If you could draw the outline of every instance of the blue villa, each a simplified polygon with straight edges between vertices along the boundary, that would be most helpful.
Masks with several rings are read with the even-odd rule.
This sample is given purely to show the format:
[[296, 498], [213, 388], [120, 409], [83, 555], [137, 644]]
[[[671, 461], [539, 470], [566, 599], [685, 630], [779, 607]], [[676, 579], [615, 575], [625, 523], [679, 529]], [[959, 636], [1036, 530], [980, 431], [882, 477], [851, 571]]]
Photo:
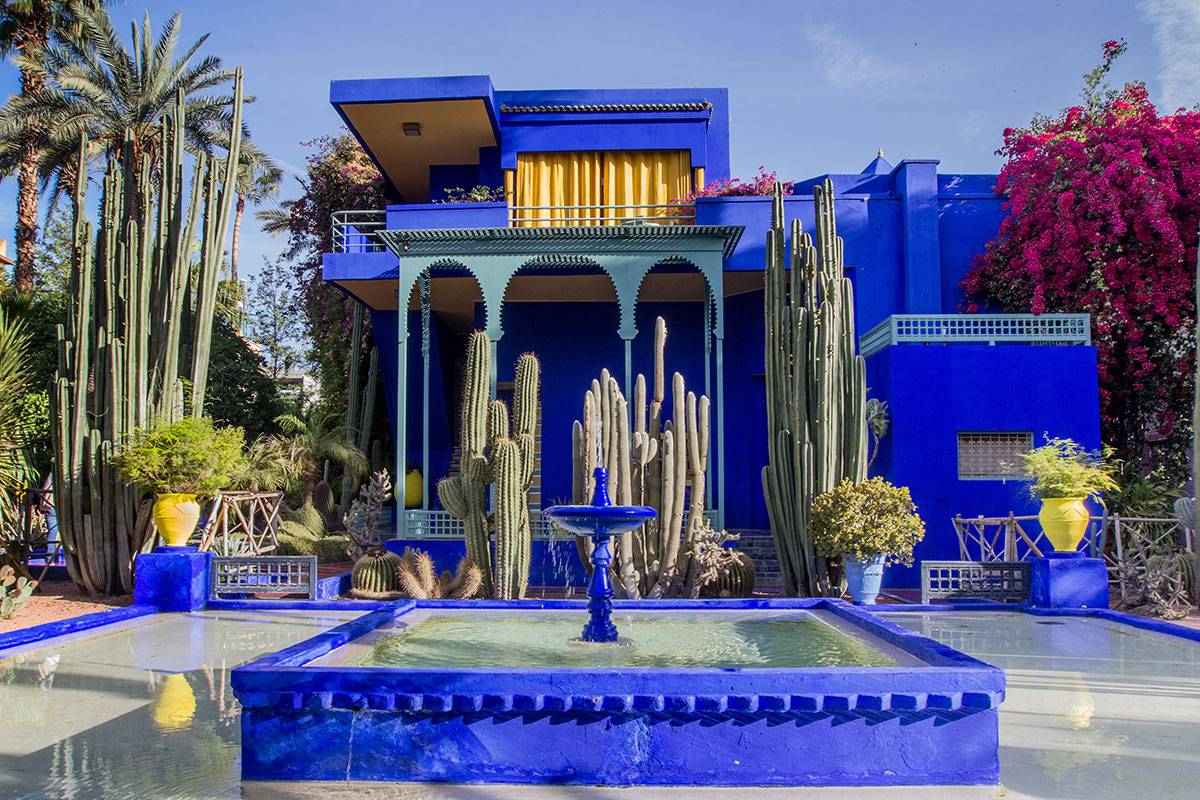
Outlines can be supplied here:
[[[769, 197], [700, 197], [693, 211], [674, 202], [701, 185], [730, 178], [728, 97], [725, 89], [499, 91], [486, 76], [334, 81], [330, 101], [382, 172], [400, 203], [375, 211], [346, 212], [335, 219], [335, 251], [324, 256], [324, 278], [370, 309], [400, 464], [405, 457], [422, 467], [426, 489], [397, 523], [400, 539], [437, 538], [458, 523], [437, 508], [435, 482], [454, 468], [459, 380], [465, 337], [474, 329], [486, 330], [494, 343], [493, 380], [500, 398], [511, 385], [513, 366], [521, 352], [536, 351], [543, 366], [540, 495], [545, 506], [571, 495], [570, 430], [593, 378], [605, 367], [628, 388], [631, 375], [651, 372], [654, 319], [662, 315], [668, 325], [667, 366], [713, 400], [713, 431], [709, 505], [723, 526], [736, 532], [769, 528], [759, 475], [767, 457], [763, 357], [763, 268]], [[786, 215], [813, 228], [812, 186], [830, 177], [836, 190], [838, 227], [855, 293], [860, 352], [867, 358], [869, 396], [887, 401], [892, 422], [871, 471], [909, 488], [929, 528], [917, 560], [960, 558], [952, 517], [1037, 512], [1007, 465], [1044, 432], [1099, 447], [1096, 359], [1085, 315], [963, 315], [959, 281], [1005, 215], [991, 175], [941, 175], [933, 158], [886, 162], [881, 153], [860, 173], [799, 180], [785, 201]], [[447, 192], [504, 186], [506, 202], [441, 203]], [[916, 586], [918, 572], [893, 568], [888, 579], [894, 586]]]

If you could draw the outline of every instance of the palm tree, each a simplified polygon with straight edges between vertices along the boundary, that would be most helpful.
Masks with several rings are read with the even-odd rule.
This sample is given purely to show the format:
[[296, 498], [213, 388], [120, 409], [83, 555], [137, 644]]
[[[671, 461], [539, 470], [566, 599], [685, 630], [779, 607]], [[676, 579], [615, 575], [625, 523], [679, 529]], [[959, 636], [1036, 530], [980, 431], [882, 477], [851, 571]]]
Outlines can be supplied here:
[[246, 205], [257, 206], [276, 194], [283, 179], [283, 170], [264, 158], [255, 163], [249, 163], [243, 159], [239, 167], [235, 188], [237, 193], [230, 257], [231, 279], [236, 282], [238, 278], [238, 260], [241, 224]]
[[[41, 93], [46, 86], [47, 74], [41, 60], [43, 52], [52, 39], [60, 41], [82, 35], [82, 26], [76, 13], [77, 8], [95, 12], [105, 4], [94, 0], [6, 0], [0, 8], [0, 57], [16, 55], [28, 58], [20, 65], [20, 98], [27, 101]], [[19, 291], [26, 292], [32, 289], [35, 275], [35, 255], [38, 229], [37, 224], [39, 197], [39, 169], [42, 129], [35, 122], [26, 127], [15, 144], [14, 167], [4, 173], [18, 172], [18, 217], [16, 231], [16, 266], [14, 270], [14, 284]]]
[[27, 338], [23, 321], [11, 314], [8, 309], [0, 306], [0, 525], [4, 524], [13, 507], [10, 493], [21, 490], [31, 477], [27, 451], [31, 430], [31, 422], [23, 411], [21, 403], [23, 397], [30, 389], [30, 376], [27, 358]]
[[303, 482], [303, 504], [312, 505], [315, 488], [320, 479], [321, 469], [325, 461], [330, 461], [342, 467], [345, 471], [358, 476], [366, 473], [368, 465], [367, 459], [359, 449], [348, 442], [344, 423], [338, 423], [338, 416], [327, 410], [318, 409], [311, 413], [307, 421], [290, 414], [281, 415], [274, 420], [282, 433], [271, 438], [272, 445], [285, 455], [286, 459], [295, 464]]
[[[104, 8], [90, 10], [75, 6], [83, 36], [69, 36], [44, 48], [44, 58], [25, 53], [13, 60], [22, 70], [41, 65], [49, 82], [35, 96], [17, 96], [0, 113], [0, 172], [11, 169], [30, 130], [39, 130], [43, 144], [39, 165], [41, 185], [52, 184], [54, 201], [71, 188], [75, 179], [73, 172], [81, 135], [87, 133], [91, 158], [121, 157], [128, 136], [129, 154], [137, 165], [146, 155], [154, 172], [158, 161], [162, 117], [169, 112], [178, 92], [186, 98], [184, 138], [190, 151], [214, 154], [228, 138], [232, 119], [232, 96], [209, 94], [205, 91], [232, 80], [235, 72], [225, 69], [217, 56], [205, 56], [193, 65], [192, 60], [209, 35], [202, 36], [176, 59], [181, 15], [177, 12], [154, 40], [148, 15], [132, 27], [131, 51], [120, 41]], [[244, 140], [243, 147], [251, 162], [263, 156]]]

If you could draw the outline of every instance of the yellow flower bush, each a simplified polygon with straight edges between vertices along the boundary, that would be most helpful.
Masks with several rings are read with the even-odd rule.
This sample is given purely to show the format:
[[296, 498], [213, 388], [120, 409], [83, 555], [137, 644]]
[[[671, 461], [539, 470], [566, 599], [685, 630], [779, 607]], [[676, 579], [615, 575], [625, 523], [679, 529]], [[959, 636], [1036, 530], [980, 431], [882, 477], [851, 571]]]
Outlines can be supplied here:
[[861, 559], [882, 555], [887, 556], [886, 563], [912, 566], [913, 547], [925, 536], [925, 525], [917, 513], [909, 491], [906, 487], [897, 487], [879, 477], [856, 484], [848, 479], [829, 492], [816, 497], [812, 505], [809, 535], [817, 552], [826, 557], [847, 555]]

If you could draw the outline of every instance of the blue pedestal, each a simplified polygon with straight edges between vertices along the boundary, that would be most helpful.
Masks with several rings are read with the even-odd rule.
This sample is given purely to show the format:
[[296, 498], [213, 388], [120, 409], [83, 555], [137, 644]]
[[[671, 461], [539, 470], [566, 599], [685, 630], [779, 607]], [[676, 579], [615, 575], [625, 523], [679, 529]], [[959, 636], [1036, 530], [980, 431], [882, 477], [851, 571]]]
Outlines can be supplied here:
[[1031, 604], [1038, 608], [1108, 608], [1108, 575], [1103, 559], [1089, 558], [1078, 552], [1050, 553], [1047, 557], [1031, 559]]
[[136, 604], [157, 606], [161, 612], [203, 610], [208, 600], [210, 552], [200, 552], [191, 547], [175, 547], [159, 546], [153, 553], [137, 555], [135, 561], [135, 584], [134, 595]]

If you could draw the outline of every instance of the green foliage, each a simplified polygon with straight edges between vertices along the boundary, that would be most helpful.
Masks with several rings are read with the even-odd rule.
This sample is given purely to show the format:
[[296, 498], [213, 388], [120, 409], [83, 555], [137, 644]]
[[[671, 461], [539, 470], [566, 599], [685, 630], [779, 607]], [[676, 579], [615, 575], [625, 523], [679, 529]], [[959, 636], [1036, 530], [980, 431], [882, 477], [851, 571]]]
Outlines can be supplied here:
[[279, 555], [290, 555], [303, 556], [316, 554], [316, 539], [284, 533], [281, 525], [281, 532], [277, 534], [278, 546], [275, 553]]
[[32, 479], [37, 479], [32, 474], [27, 448], [34, 433], [33, 421], [28, 415], [27, 400], [30, 374], [27, 356], [27, 338], [24, 323], [10, 315], [6, 309], [0, 307], [0, 512], [11, 506], [8, 492], [20, 490]]
[[1115, 476], [1118, 486], [1105, 494], [1105, 506], [1110, 513], [1116, 513], [1123, 517], [1169, 519], [1174, 518], [1174, 502], [1182, 496], [1182, 492], [1156, 472], [1144, 477], [1137, 469], [1125, 468]]
[[315, 553], [318, 557], [319, 563], [342, 563], [350, 561], [349, 550], [352, 545], [352, 541], [348, 537], [340, 535], [334, 535], [317, 539], [315, 543]]
[[311, 504], [322, 465], [325, 461], [330, 461], [352, 474], [359, 475], [367, 470], [367, 461], [362, 452], [346, 441], [345, 422], [326, 405], [312, 409], [306, 420], [291, 414], [281, 415], [274, 420], [281, 433], [271, 437], [270, 443], [295, 464], [299, 475], [303, 478], [304, 488], [303, 503]]
[[868, 470], [874, 462], [878, 453], [881, 440], [888, 432], [890, 425], [890, 418], [887, 403], [876, 398], [871, 398], [866, 401], [865, 408], [867, 426], [872, 439], [872, 449], [867, 465]]
[[925, 527], [906, 487], [897, 487], [877, 476], [857, 484], [848, 479], [813, 501], [809, 531], [816, 551], [827, 558], [843, 555], [859, 558], [887, 555], [887, 563], [911, 566], [913, 549], [925, 536]]
[[290, 512], [286, 512], [282, 517], [285, 521], [293, 522], [301, 525], [319, 537], [325, 534], [325, 528], [324, 521], [320, 513], [311, 504], [305, 504]]
[[228, 486], [230, 480], [241, 468], [244, 433], [241, 428], [232, 427], [216, 428], [210, 418], [184, 418], [177, 422], [136, 430], [112, 461], [127, 484], [136, 484], [159, 493], [185, 493], [209, 496]]
[[277, 380], [302, 361], [301, 348], [304, 335], [303, 317], [296, 312], [302, 301], [292, 287], [288, 267], [281, 258], [274, 261], [264, 260], [263, 270], [251, 282], [247, 318], [247, 335], [261, 346], [262, 356], [271, 377]]
[[277, 535], [286, 536], [297, 539], [301, 539], [314, 542], [319, 538], [318, 534], [314, 532], [299, 522], [285, 519], [278, 524]]
[[286, 410], [276, 383], [264, 371], [264, 360], [250, 348], [249, 344], [227, 320], [218, 316], [214, 321], [211, 346], [211, 363], [205, 400], [205, 413], [220, 423], [228, 425], [236, 424], [244, 428], [247, 438], [252, 440], [276, 430], [274, 420]]
[[288, 456], [286, 452], [277, 446], [267, 437], [259, 437], [245, 450], [243, 458], [238, 470], [230, 479], [230, 488], [254, 491], [278, 491], [299, 477], [297, 466]]
[[1118, 485], [1112, 476], [1113, 466], [1106, 463], [1101, 453], [1086, 450], [1072, 439], [1052, 438], [1046, 435], [1046, 444], [1022, 455], [1023, 466], [1035, 496], [1042, 499], [1063, 498], [1085, 498], [1097, 496], [1102, 492], [1117, 489]]
[[18, 612], [24, 603], [31, 595], [38, 584], [37, 580], [30, 580], [24, 577], [14, 577], [13, 566], [5, 565], [0, 568], [0, 619], [10, 619]]

